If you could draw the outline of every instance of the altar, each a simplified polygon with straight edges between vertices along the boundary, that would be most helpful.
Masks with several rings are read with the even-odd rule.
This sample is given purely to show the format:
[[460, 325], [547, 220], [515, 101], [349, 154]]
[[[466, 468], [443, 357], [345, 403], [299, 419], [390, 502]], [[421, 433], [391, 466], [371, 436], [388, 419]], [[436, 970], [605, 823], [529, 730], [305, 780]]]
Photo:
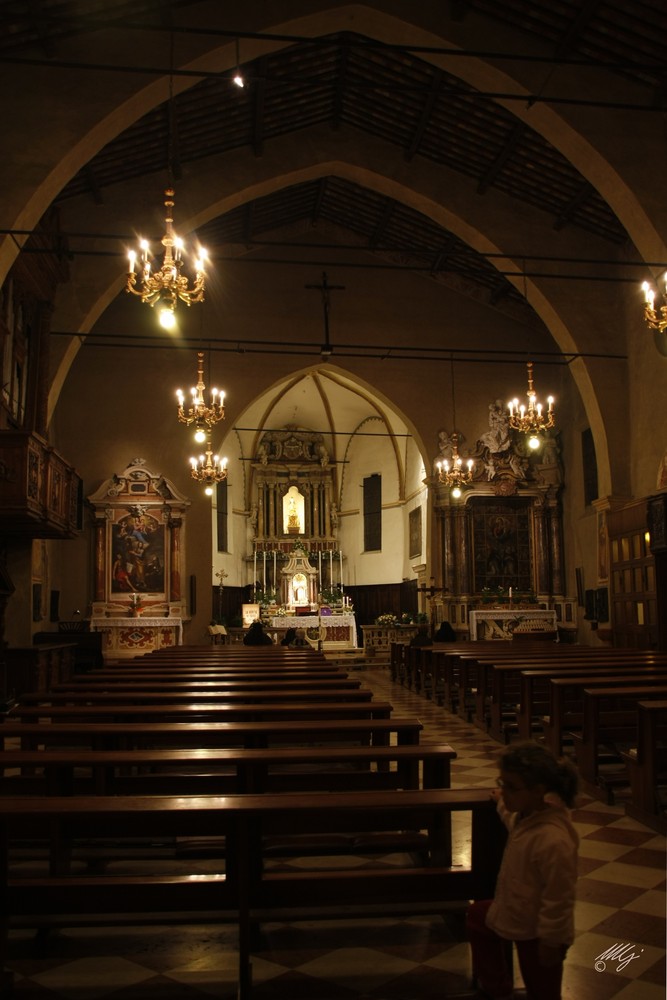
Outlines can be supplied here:
[[118, 659], [129, 658], [157, 650], [171, 648], [177, 645], [182, 645], [183, 637], [183, 623], [180, 617], [105, 617], [92, 617], [90, 625], [91, 631], [103, 632], [102, 651], [106, 659]]
[[552, 633], [557, 637], [557, 617], [555, 611], [538, 608], [513, 608], [506, 606], [485, 610], [476, 610], [469, 613], [470, 640], [511, 640], [515, 633], [522, 635]]
[[322, 648], [328, 650], [357, 648], [357, 634], [356, 619], [354, 613], [341, 613], [343, 614], [318, 615], [276, 616], [271, 619], [271, 628], [281, 631], [291, 628], [301, 627], [306, 629], [308, 637], [314, 640], [320, 635], [320, 629], [323, 629]]

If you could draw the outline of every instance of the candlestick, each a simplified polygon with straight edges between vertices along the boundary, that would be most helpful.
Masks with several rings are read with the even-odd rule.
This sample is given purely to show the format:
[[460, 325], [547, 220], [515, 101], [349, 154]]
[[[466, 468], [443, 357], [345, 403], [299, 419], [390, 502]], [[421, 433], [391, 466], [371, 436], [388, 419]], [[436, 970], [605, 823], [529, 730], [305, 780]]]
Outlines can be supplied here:
[[333, 551], [329, 549], [330, 563], [330, 582], [329, 580], [330, 589], [333, 589]]
[[343, 557], [342, 550], [339, 551], [340, 567], [340, 586], [341, 594], [343, 591]]
[[264, 597], [266, 597], [266, 550], [263, 553], [263, 587]]
[[254, 552], [253, 575], [253, 602], [257, 601], [256, 600], [256, 591], [257, 569], [257, 553], [256, 548]]
[[273, 589], [277, 592], [278, 589], [277, 584], [277, 559], [276, 552], [274, 549], [273, 556]]

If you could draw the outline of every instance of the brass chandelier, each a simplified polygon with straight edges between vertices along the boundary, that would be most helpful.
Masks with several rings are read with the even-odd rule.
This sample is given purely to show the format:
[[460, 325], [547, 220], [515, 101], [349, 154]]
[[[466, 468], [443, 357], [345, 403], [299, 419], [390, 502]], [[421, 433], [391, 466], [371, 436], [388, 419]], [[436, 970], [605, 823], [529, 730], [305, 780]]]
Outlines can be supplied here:
[[[201, 248], [194, 264], [195, 275], [192, 287], [187, 276], [182, 274], [185, 248], [183, 242], [175, 233], [173, 227], [174, 188], [169, 186], [165, 192], [166, 231], [161, 241], [165, 251], [162, 263], [158, 270], [153, 270], [150, 246], [146, 240], [139, 240], [139, 251], [130, 250], [128, 254], [129, 262], [126, 291], [139, 297], [141, 301], [153, 307], [157, 304], [161, 305], [159, 316], [161, 325], [168, 331], [176, 326], [175, 310], [178, 302], [184, 302], [187, 306], [204, 301], [206, 251]], [[139, 260], [139, 274], [136, 266]]]
[[464, 470], [463, 460], [458, 454], [458, 435], [455, 431], [451, 436], [452, 448], [451, 465], [449, 460], [438, 461], [437, 465], [439, 472], [439, 481], [451, 489], [452, 496], [456, 498], [460, 497], [464, 486], [471, 482], [473, 473], [473, 459], [468, 459]]
[[[657, 310], [655, 307], [655, 291], [646, 280], [642, 285], [642, 289], [644, 293], [645, 308], [644, 309], [644, 319], [650, 329], [658, 330], [660, 333], [667, 331], [667, 304], [663, 303]], [[662, 277], [665, 287], [665, 293], [667, 293], [667, 271]]]
[[197, 458], [192, 457], [190, 461], [191, 465], [191, 475], [194, 480], [205, 485], [205, 494], [212, 495], [215, 484], [227, 478], [227, 458], [220, 459], [218, 455], [213, 455], [211, 444], [210, 430], [207, 436], [207, 445], [205, 453]]
[[528, 383], [527, 404], [519, 404], [517, 397], [508, 403], [509, 417], [509, 427], [528, 435], [528, 445], [533, 450], [539, 448], [541, 441], [541, 433], [555, 425], [554, 400], [552, 396], [547, 397], [547, 409], [544, 413], [544, 405], [538, 402], [532, 378], [533, 368], [533, 363], [528, 361], [527, 366]]
[[[454, 498], [460, 498], [463, 487], [471, 482], [473, 474], [473, 459], [467, 459], [465, 471], [463, 461], [458, 452], [458, 445], [459, 437], [457, 432], [454, 428], [450, 438], [452, 448], [451, 463], [447, 460], [436, 462], [439, 474], [439, 482], [449, 487]], [[455, 393], [454, 362], [453, 355], [450, 355], [450, 371], [452, 406], [452, 419], [453, 427], [456, 428], [456, 410]]]
[[210, 404], [206, 403], [204, 396], [205, 386], [203, 378], [204, 352], [198, 352], [198, 378], [196, 386], [190, 389], [192, 399], [190, 407], [185, 408], [185, 398], [181, 389], [177, 389], [178, 407], [177, 413], [179, 421], [187, 425], [195, 424], [195, 440], [200, 443], [206, 440], [211, 428], [217, 423], [224, 418], [224, 393], [213, 387], [210, 391]]

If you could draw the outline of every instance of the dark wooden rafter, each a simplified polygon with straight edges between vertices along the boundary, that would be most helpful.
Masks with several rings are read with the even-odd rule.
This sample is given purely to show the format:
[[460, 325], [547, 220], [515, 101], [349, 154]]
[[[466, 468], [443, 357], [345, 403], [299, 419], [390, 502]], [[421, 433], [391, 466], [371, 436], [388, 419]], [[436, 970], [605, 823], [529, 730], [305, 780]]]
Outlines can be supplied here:
[[555, 220], [553, 228], [557, 231], [563, 229], [572, 218], [574, 214], [593, 194], [594, 190], [591, 184], [586, 181], [579, 188], [575, 194], [559, 213]]
[[411, 161], [418, 150], [431, 116], [434, 105], [438, 97], [442, 80], [442, 71], [436, 68], [433, 73], [431, 86], [421, 113], [420, 119], [410, 144], [405, 151], [404, 158], [407, 162]]
[[433, 259], [431, 266], [431, 273], [435, 274], [444, 269], [444, 266], [452, 250], [455, 246], [456, 241], [453, 235], [450, 235]]
[[171, 178], [179, 181], [182, 177], [182, 168], [180, 154], [180, 138], [179, 134], [177, 113], [175, 101], [171, 99], [165, 104], [167, 138], [167, 159], [168, 171]]
[[479, 181], [477, 189], [478, 194], [484, 194], [492, 185], [515, 150], [524, 132], [525, 128], [524, 124], [520, 122], [514, 126], [506, 141], [493, 162], [485, 172]]
[[92, 161], [89, 161], [85, 168], [84, 173], [89, 191], [95, 204], [100, 205], [104, 204], [104, 200], [101, 188], [97, 180], [96, 172]]
[[340, 127], [343, 115], [349, 53], [349, 45], [344, 43], [339, 46], [339, 56], [338, 71], [334, 91], [333, 99], [332, 122], [332, 128], [337, 131]]
[[394, 211], [396, 204], [394, 199], [387, 199], [384, 206], [381, 216], [377, 223], [374, 230], [369, 239], [369, 248], [375, 248], [380, 243]]
[[253, 88], [253, 151], [255, 156], [259, 158], [263, 155], [264, 137], [264, 116], [266, 89], [266, 78], [267, 60], [263, 56], [259, 61], [257, 74]]

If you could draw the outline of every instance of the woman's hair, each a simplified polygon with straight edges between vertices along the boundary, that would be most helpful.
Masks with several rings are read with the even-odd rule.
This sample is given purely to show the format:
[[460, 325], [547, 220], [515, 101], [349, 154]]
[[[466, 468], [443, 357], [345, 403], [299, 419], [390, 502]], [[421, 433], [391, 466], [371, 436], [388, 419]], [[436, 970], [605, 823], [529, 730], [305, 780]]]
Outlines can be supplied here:
[[284, 636], [281, 642], [282, 645], [287, 645], [294, 640], [297, 633], [297, 628], [289, 627], [286, 631]]
[[518, 775], [528, 789], [542, 783], [548, 792], [556, 792], [569, 808], [574, 805], [578, 787], [578, 772], [568, 757], [557, 758], [546, 746], [533, 742], [523, 742], [511, 745], [500, 753], [499, 763], [501, 769]]

